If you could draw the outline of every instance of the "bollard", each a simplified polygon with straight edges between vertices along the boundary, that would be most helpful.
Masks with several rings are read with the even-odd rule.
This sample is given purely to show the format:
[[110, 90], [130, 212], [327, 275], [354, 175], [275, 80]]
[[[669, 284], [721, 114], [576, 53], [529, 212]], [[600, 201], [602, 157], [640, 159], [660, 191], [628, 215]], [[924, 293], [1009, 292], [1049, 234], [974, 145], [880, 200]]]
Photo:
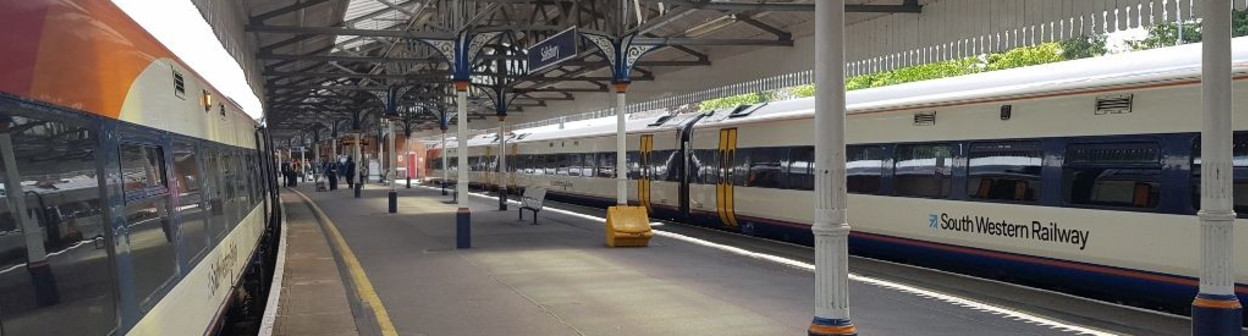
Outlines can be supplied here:
[[409, 175], [406, 181], [406, 188], [409, 189], [411, 188], [411, 178]]
[[441, 194], [445, 196], [446, 195], [448, 195], [448, 193], [446, 189], [446, 184], [444, 180], [442, 181], [439, 182], [439, 183], [441, 187]]
[[357, 183], [355, 184], [354, 193], [354, 198], [361, 198], [362, 184], [363, 183]]
[[467, 249], [471, 248], [471, 217], [469, 208], [459, 208], [456, 217], [456, 249]]
[[499, 193], [498, 202], [499, 200], [499, 211], [508, 211], [508, 206], [506, 201], [507, 197], [507, 189], [500, 186], [498, 193]]
[[393, 214], [397, 212], [397, 192], [393, 190], [388, 192], [389, 206], [389, 213]]

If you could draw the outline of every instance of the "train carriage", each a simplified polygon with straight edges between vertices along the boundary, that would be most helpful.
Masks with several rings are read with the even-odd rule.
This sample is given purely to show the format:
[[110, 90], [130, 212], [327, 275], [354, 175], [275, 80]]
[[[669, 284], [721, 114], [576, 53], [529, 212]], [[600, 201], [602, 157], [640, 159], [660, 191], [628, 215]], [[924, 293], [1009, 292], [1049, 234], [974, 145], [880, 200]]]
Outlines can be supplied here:
[[0, 9], [0, 83], [0, 179], [4, 188], [0, 200], [0, 335], [203, 335], [220, 331], [232, 308], [250, 296], [263, 294], [258, 281], [244, 274], [264, 274], [261, 264], [278, 219], [272, 153], [266, 131], [233, 102], [213, 88], [111, 2], [87, 0], [3, 0]]
[[[1199, 260], [1199, 132], [1200, 126], [1199, 45], [1189, 45], [849, 92], [848, 101], [846, 161], [851, 253], [1001, 279], [1086, 296], [1185, 313], [1196, 292]], [[667, 117], [631, 117], [628, 126], [629, 202], [647, 206], [653, 216], [803, 244], [812, 244], [814, 167], [813, 97]], [[518, 176], [521, 186], [541, 186], [551, 190], [547, 197], [587, 204], [614, 204], [615, 185], [611, 175], [565, 174], [569, 156], [597, 163], [596, 172], [614, 168], [614, 121], [613, 117], [567, 125], [515, 130], [519, 161], [505, 169]], [[1234, 40], [1234, 201], [1241, 218], [1248, 218], [1248, 79], [1248, 38]], [[1243, 302], [1248, 293], [1248, 258], [1236, 258], [1236, 291]], [[1235, 231], [1236, 246], [1248, 246], [1248, 228]]]

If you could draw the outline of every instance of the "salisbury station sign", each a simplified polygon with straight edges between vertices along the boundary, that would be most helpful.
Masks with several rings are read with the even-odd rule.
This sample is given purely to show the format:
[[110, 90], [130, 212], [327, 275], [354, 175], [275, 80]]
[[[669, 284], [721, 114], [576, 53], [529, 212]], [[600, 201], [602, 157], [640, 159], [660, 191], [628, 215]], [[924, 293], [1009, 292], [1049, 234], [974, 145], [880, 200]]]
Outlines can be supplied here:
[[527, 58], [529, 73], [535, 73], [546, 69], [566, 60], [573, 58], [578, 54], [577, 48], [578, 34], [575, 27], [572, 27], [549, 37], [527, 49]]

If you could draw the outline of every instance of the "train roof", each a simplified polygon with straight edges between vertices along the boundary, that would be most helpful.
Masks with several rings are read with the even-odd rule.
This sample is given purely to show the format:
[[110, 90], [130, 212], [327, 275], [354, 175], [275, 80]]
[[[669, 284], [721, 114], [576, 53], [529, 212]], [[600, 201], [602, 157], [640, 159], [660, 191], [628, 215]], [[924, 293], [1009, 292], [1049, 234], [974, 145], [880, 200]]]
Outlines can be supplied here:
[[[1163, 83], [1199, 79], [1201, 66], [1201, 43], [1185, 45], [1002, 70], [859, 90], [847, 92], [847, 108], [849, 114], [880, 111], [914, 109], [1012, 97], [1017, 98], [1101, 88], [1109, 88], [1150, 83]], [[725, 109], [675, 115], [659, 123], [664, 116], [654, 116], [650, 113], [630, 116], [627, 126], [630, 132], [651, 132], [679, 128], [697, 116], [705, 116], [697, 122], [697, 127], [753, 122], [813, 115], [815, 108], [814, 96]], [[615, 134], [615, 116], [607, 117], [513, 131], [511, 142], [521, 142]], [[1248, 72], [1248, 37], [1232, 39], [1232, 69], [1236, 74]], [[470, 141], [470, 146], [484, 145], [495, 141], [479, 143]], [[495, 133], [481, 136], [496, 139]]]

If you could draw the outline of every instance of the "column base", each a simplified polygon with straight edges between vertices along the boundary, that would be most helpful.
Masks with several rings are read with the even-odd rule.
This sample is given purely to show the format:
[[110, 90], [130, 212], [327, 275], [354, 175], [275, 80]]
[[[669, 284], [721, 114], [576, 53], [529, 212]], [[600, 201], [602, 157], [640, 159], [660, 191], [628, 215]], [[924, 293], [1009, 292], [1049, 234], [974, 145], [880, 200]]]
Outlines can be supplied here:
[[814, 317], [808, 331], [808, 336], [856, 336], [857, 332], [856, 327], [847, 319], [827, 319], [818, 317]]
[[1241, 328], [1243, 328], [1243, 313], [1242, 306], [1235, 295], [1216, 295], [1198, 294], [1192, 305], [1192, 336], [1236, 336], [1241, 335]]
[[469, 208], [459, 208], [456, 217], [456, 249], [467, 249], [471, 248], [471, 217]]
[[33, 262], [29, 263], [27, 268], [34, 286], [36, 304], [41, 307], [51, 306], [60, 303], [60, 298], [56, 279], [51, 267], [50, 263], [46, 261]]
[[397, 192], [392, 190], [388, 192], [388, 211], [392, 214], [397, 213]]
[[356, 183], [353, 188], [354, 198], [361, 198], [362, 184], [363, 183]]

